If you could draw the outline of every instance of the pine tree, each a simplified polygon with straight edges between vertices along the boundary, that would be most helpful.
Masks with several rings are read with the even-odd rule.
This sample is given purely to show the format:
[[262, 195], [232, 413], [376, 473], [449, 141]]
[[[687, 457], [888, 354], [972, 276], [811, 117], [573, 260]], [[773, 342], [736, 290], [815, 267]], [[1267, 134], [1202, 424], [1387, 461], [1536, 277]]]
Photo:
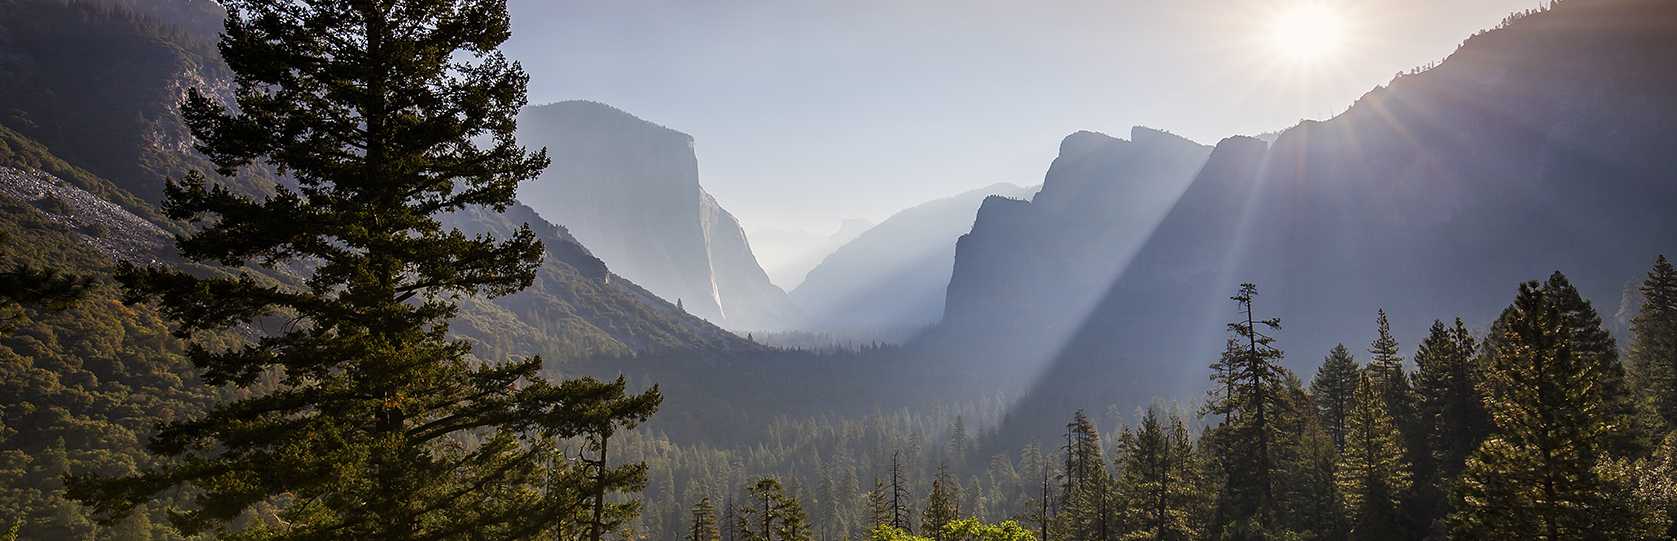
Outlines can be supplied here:
[[1651, 446], [1637, 417], [1636, 404], [1624, 364], [1620, 359], [1616, 342], [1608, 331], [1602, 327], [1602, 320], [1589, 301], [1585, 299], [1561, 272], [1555, 271], [1542, 287], [1546, 295], [1552, 299], [1569, 322], [1573, 353], [1597, 362], [1601, 380], [1600, 394], [1604, 404], [1605, 423], [1613, 427], [1606, 450], [1611, 456], [1620, 457], [1642, 456]]
[[1639, 402], [1662, 431], [1669, 432], [1677, 428], [1677, 271], [1664, 255], [1660, 255], [1640, 288], [1643, 300], [1639, 313], [1631, 321], [1631, 330], [1634, 336], [1629, 354], [1637, 384]]
[[[182, 106], [186, 123], [222, 176], [261, 162], [291, 176], [297, 185], [259, 201], [245, 198], [197, 174], [167, 185], [165, 211], [170, 218], [202, 225], [176, 243], [183, 257], [224, 265], [224, 275], [201, 277], [174, 269], [121, 266], [117, 275], [130, 302], [152, 302], [177, 323], [181, 338], [279, 316], [285, 325], [245, 346], [228, 349], [193, 345], [187, 353], [207, 385], [252, 389], [263, 376], [278, 378], [274, 389], [215, 406], [202, 417], [167, 423], [147, 446], [153, 453], [178, 460], [124, 479], [74, 478], [68, 496], [117, 521], [159, 493], [184, 484], [196, 487], [195, 507], [175, 515], [173, 526], [189, 535], [226, 527], [255, 505], [288, 501], [279, 516], [290, 525], [272, 538], [418, 539], [470, 535], [484, 539], [526, 539], [575, 518], [591, 491], [619, 489], [633, 474], [617, 468], [578, 475], [557, 458], [556, 439], [633, 426], [657, 409], [657, 390], [627, 398], [622, 385], [583, 380], [555, 384], [540, 377], [541, 358], [479, 363], [466, 359], [470, 344], [445, 338], [460, 295], [508, 295], [530, 285], [544, 251], [527, 226], [505, 241], [443, 229], [436, 215], [469, 208], [506, 209], [520, 181], [536, 177], [548, 160], [515, 144], [513, 119], [524, 102], [525, 75], [496, 51], [510, 29], [504, 0], [409, 0], [373, 3], [342, 0], [224, 1], [229, 14], [219, 52], [236, 78], [235, 107], [229, 108], [194, 90]], [[298, 288], [255, 277], [254, 266], [271, 275], [295, 264], [309, 270]], [[603, 461], [605, 438], [593, 438]]]
[[1449, 516], [1452, 536], [1492, 540], [1618, 539], [1633, 520], [1622, 506], [1604, 497], [1613, 480], [1601, 476], [1602, 441], [1610, 433], [1601, 392], [1600, 362], [1574, 351], [1572, 321], [1537, 281], [1522, 284], [1514, 304], [1503, 312], [1486, 341], [1482, 391], [1498, 432], [1482, 443], [1453, 489], [1450, 497], [1457, 511]]
[[1260, 326], [1274, 331], [1281, 328], [1279, 319], [1257, 320], [1252, 305], [1257, 292], [1253, 284], [1242, 284], [1239, 294], [1230, 299], [1236, 301], [1243, 319], [1227, 325], [1234, 334], [1220, 362], [1212, 366], [1217, 382], [1225, 393], [1207, 405], [1206, 413], [1226, 415], [1228, 422], [1216, 428], [1212, 440], [1224, 471], [1224, 485], [1219, 525], [1240, 530], [1255, 529], [1251, 534], [1258, 537], [1268, 537], [1282, 530], [1278, 520], [1281, 514], [1276, 495], [1277, 476], [1282, 467], [1277, 457], [1282, 434], [1278, 412], [1288, 407], [1287, 384], [1292, 375], [1278, 364], [1284, 353], [1273, 346], [1274, 338], [1260, 330]]
[[1111, 539], [1116, 533], [1116, 509], [1110, 498], [1110, 474], [1106, 469], [1098, 432], [1082, 410], [1074, 414], [1074, 420], [1067, 425], [1064, 467], [1059, 500], [1063, 503], [1061, 524], [1064, 538], [1091, 541], [1103, 541]]
[[1120, 475], [1116, 482], [1117, 500], [1123, 516], [1121, 530], [1127, 532], [1119, 538], [1127, 540], [1186, 541], [1199, 538], [1202, 530], [1201, 520], [1207, 501], [1201, 490], [1203, 482], [1200, 478], [1201, 469], [1183, 420], [1173, 413], [1167, 420], [1168, 424], [1161, 422], [1155, 410], [1150, 407], [1133, 433], [1128, 425], [1121, 430], [1117, 450]]
[[1411, 416], [1413, 401], [1409, 378], [1405, 373], [1404, 358], [1400, 355], [1399, 344], [1391, 334], [1390, 326], [1386, 315], [1382, 308], [1377, 315], [1378, 336], [1371, 344], [1369, 351], [1371, 359], [1366, 369], [1386, 409], [1391, 415], [1398, 428], [1402, 428]]
[[937, 541], [945, 541], [944, 526], [961, 518], [960, 501], [960, 486], [952, 477], [946, 465], [940, 465], [937, 475], [934, 479], [924, 512], [921, 530], [929, 537]]
[[1353, 394], [1360, 369], [1351, 353], [1343, 344], [1337, 344], [1325, 358], [1310, 386], [1310, 392], [1319, 410], [1324, 431], [1331, 437], [1337, 449], [1342, 453], [1345, 447], [1345, 435], [1347, 431], [1347, 418], [1352, 407]]
[[744, 541], [776, 541], [775, 528], [780, 519], [780, 508], [777, 504], [782, 496], [783, 486], [778, 480], [772, 477], [765, 477], [746, 487], [753, 505], [741, 507], [739, 512], [740, 532]]
[[882, 480], [876, 476], [874, 486], [866, 495], [867, 505], [869, 512], [869, 530], [876, 529], [881, 526], [890, 525], [893, 519], [892, 511], [887, 498], [885, 487]]
[[713, 505], [709, 497], [704, 497], [692, 507], [691, 515], [692, 515], [689, 532], [685, 538], [689, 541], [720, 541], [721, 537], [718, 527], [718, 518]]
[[1365, 374], [1360, 377], [1354, 397], [1355, 406], [1350, 417], [1346, 451], [1342, 455], [1338, 471], [1339, 485], [1352, 519], [1351, 540], [1400, 540], [1409, 538], [1403, 528], [1400, 497], [1410, 486], [1409, 465], [1403, 461], [1405, 449], [1377, 388], [1369, 375]]
[[1436, 320], [1418, 347], [1415, 358], [1417, 369], [1413, 376], [1417, 399], [1417, 422], [1425, 438], [1434, 468], [1418, 474], [1414, 479], [1419, 509], [1418, 526], [1435, 533], [1444, 531], [1443, 519], [1449, 510], [1447, 489], [1466, 466], [1469, 457], [1490, 433], [1493, 426], [1479, 388], [1481, 376], [1474, 361], [1478, 345], [1458, 317], [1451, 328]]

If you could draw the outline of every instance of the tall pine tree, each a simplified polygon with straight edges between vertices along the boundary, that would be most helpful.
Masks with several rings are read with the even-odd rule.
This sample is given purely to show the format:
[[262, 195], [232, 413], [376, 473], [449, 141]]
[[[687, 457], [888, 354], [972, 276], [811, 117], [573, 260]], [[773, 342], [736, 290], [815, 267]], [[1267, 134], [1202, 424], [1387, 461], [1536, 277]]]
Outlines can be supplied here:
[[1289, 407], [1288, 381], [1296, 379], [1278, 364], [1284, 353], [1274, 346], [1274, 339], [1261, 329], [1280, 330], [1279, 319], [1258, 320], [1254, 314], [1253, 301], [1257, 294], [1256, 286], [1242, 283], [1238, 294], [1230, 299], [1236, 301], [1241, 319], [1227, 326], [1234, 333], [1221, 360], [1213, 366], [1214, 377], [1224, 392], [1207, 405], [1206, 413], [1222, 415], [1229, 421], [1215, 429], [1211, 439], [1224, 470], [1224, 493], [1220, 500], [1219, 525], [1241, 531], [1254, 538], [1270, 538], [1283, 531], [1276, 492], [1277, 479], [1283, 467], [1279, 459], [1280, 443], [1284, 439], [1280, 414]]
[[1399, 540], [1411, 538], [1404, 529], [1400, 497], [1407, 491], [1410, 481], [1408, 465], [1404, 460], [1405, 450], [1384, 402], [1370, 376], [1365, 373], [1360, 379], [1355, 393], [1354, 408], [1350, 416], [1346, 450], [1342, 455], [1337, 474], [1341, 490], [1352, 518], [1350, 539], [1360, 541]]
[[1629, 353], [1638, 389], [1639, 401], [1660, 430], [1667, 432], [1677, 429], [1677, 271], [1664, 255], [1660, 255], [1640, 288], [1643, 301], [1638, 314], [1631, 321], [1631, 330], [1634, 336]]
[[1632, 517], [1622, 502], [1611, 501], [1608, 490], [1613, 480], [1602, 476], [1603, 443], [1610, 433], [1604, 404], [1599, 360], [1574, 351], [1572, 321], [1553, 296], [1536, 282], [1522, 284], [1514, 304], [1503, 312], [1486, 341], [1482, 391], [1498, 432], [1482, 443], [1451, 493], [1457, 511], [1450, 515], [1452, 537], [1494, 540], [1629, 539]]
[[1310, 391], [1320, 413], [1324, 431], [1330, 436], [1338, 450], [1343, 452], [1345, 445], [1345, 436], [1348, 430], [1347, 421], [1353, 402], [1353, 396], [1361, 370], [1349, 350], [1342, 344], [1337, 344], [1325, 358], [1310, 386]]
[[718, 518], [709, 497], [704, 497], [694, 505], [691, 511], [691, 518], [689, 531], [686, 537], [687, 541], [720, 541], [720, 532], [718, 528]]
[[1201, 467], [1183, 420], [1174, 413], [1162, 422], [1154, 409], [1150, 408], [1133, 431], [1128, 425], [1121, 430], [1117, 446], [1119, 477], [1116, 482], [1117, 502], [1122, 514], [1121, 540], [1187, 541], [1200, 538], [1204, 527], [1203, 520], [1209, 500], [1203, 490]]
[[1447, 494], [1450, 485], [1466, 466], [1468, 458], [1491, 431], [1493, 426], [1479, 389], [1480, 373], [1474, 361], [1478, 345], [1458, 317], [1451, 328], [1436, 320], [1418, 347], [1414, 358], [1417, 369], [1413, 376], [1417, 400], [1417, 421], [1431, 456], [1432, 468], [1418, 474], [1414, 480], [1418, 510], [1417, 525], [1434, 537], [1441, 537], [1446, 530], [1443, 521], [1449, 510]]
[[[576, 517], [587, 477], [548, 471], [557, 461], [555, 440], [644, 420], [659, 404], [656, 390], [628, 399], [621, 386], [585, 381], [556, 384], [540, 377], [541, 359], [480, 363], [467, 360], [468, 343], [445, 338], [460, 295], [507, 295], [530, 285], [544, 250], [527, 227], [505, 241], [442, 229], [437, 214], [475, 207], [504, 211], [520, 181], [536, 177], [548, 160], [517, 145], [513, 135], [527, 77], [495, 50], [510, 34], [504, 0], [227, 0], [226, 30], [219, 49], [237, 83], [232, 109], [194, 90], [181, 108], [200, 150], [227, 176], [257, 164], [274, 167], [297, 182], [262, 200], [247, 199], [197, 174], [166, 186], [166, 215], [202, 226], [176, 243], [183, 257], [225, 265], [226, 274], [207, 278], [171, 269], [122, 266], [118, 274], [130, 302], [155, 302], [187, 339], [198, 331], [246, 325], [273, 315], [272, 332], [243, 347], [221, 350], [194, 344], [187, 353], [208, 385], [243, 388], [248, 397], [217, 405], [203, 416], [165, 424], [147, 448], [173, 462], [120, 479], [75, 478], [68, 495], [117, 520], [161, 492], [183, 484], [196, 488], [196, 507], [178, 512], [172, 523], [186, 535], [227, 528], [254, 506], [279, 506], [285, 529], [232, 533], [225, 537], [396, 539], [527, 539]], [[306, 270], [299, 288], [259, 279], [245, 265]], [[263, 376], [276, 379], [271, 392], [255, 391]]]

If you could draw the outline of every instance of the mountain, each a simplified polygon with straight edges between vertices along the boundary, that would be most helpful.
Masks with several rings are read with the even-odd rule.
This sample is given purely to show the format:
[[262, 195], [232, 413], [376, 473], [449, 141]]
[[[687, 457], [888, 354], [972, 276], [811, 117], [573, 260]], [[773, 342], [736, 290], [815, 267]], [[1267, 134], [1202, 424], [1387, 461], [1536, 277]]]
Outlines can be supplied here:
[[1029, 201], [1000, 197], [985, 198], [969, 233], [961, 236], [955, 248], [953, 272], [948, 282], [942, 325], [931, 334], [931, 340], [945, 346], [1008, 358], [1014, 364], [1040, 365], [1072, 331], [1189, 185], [1212, 149], [1164, 131], [1135, 127], [1127, 140], [1085, 131], [1072, 134], [1062, 141], [1059, 154], [1047, 171], [1041, 191]]
[[1012, 198], [1029, 196], [1037, 187], [1023, 188], [1003, 183], [924, 203], [898, 212], [826, 256], [788, 296], [811, 319], [811, 329], [857, 331], [925, 326], [941, 320], [945, 294], [955, 260], [955, 241], [971, 228], [981, 202], [992, 196]]
[[781, 230], [772, 228], [759, 230], [749, 234], [754, 253], [773, 283], [790, 292], [803, 282], [809, 272], [831, 253], [876, 225], [872, 222], [862, 219], [846, 219], [841, 221], [840, 228], [831, 235], [821, 236], [804, 231]]
[[1483, 330], [1512, 299], [1519, 283], [1563, 271], [1602, 314], [1613, 314], [1628, 281], [1643, 279], [1658, 254], [1677, 254], [1677, 152], [1677, 20], [1677, 3], [1647, 0], [1569, 0], [1470, 38], [1443, 63], [1367, 93], [1345, 113], [1325, 122], [1305, 122], [1282, 133], [1272, 144], [1239, 136], [1219, 142], [1207, 165], [1041, 377], [1004, 432], [1017, 442], [1027, 435], [1018, 428], [1043, 419], [1062, 419], [1076, 408], [1143, 405], [1152, 397], [1189, 398], [1208, 388], [1208, 365], [1217, 360], [1236, 314], [1230, 297], [1243, 281], [1258, 285], [1257, 318], [1279, 317], [1285, 328], [1275, 334], [1293, 371], [1306, 379], [1336, 342], [1361, 350], [1375, 337], [1375, 313], [1384, 308], [1397, 338], [1410, 351], [1433, 320], [1459, 317]]
[[803, 317], [758, 264], [737, 221], [700, 187], [693, 139], [686, 134], [647, 122], [607, 105], [581, 100], [528, 108], [519, 117], [519, 141], [533, 148], [546, 147], [553, 163], [539, 179], [522, 187], [520, 198], [543, 215], [564, 225], [618, 273], [668, 300], [678, 301], [687, 311], [728, 328], [744, 330], [777, 330], [795, 327]]

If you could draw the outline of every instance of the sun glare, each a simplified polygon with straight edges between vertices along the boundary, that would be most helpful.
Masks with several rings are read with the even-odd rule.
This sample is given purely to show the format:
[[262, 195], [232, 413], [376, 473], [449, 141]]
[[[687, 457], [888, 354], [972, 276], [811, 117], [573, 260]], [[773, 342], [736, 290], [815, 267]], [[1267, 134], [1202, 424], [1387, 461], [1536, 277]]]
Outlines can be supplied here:
[[1333, 53], [1341, 40], [1343, 31], [1341, 22], [1335, 14], [1322, 6], [1299, 6], [1283, 14], [1277, 21], [1274, 36], [1277, 45], [1284, 54], [1295, 59], [1303, 60], [1316, 59]]

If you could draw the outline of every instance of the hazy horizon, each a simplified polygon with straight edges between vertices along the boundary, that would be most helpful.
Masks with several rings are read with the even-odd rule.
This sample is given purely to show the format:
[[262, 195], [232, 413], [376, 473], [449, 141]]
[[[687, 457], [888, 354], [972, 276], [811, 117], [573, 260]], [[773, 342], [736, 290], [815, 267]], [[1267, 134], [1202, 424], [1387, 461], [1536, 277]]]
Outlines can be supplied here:
[[[1249, 135], [1285, 129], [1304, 119], [1326, 119], [1399, 72], [1443, 59], [1474, 32], [1495, 26], [1506, 14], [1538, 6], [1526, 0], [1333, 2], [1188, 0], [1170, 3], [1066, 0], [1040, 3], [932, 0], [913, 3], [870, 1], [838, 3], [735, 0], [695, 3], [630, 0], [608, 3], [512, 0], [514, 34], [503, 49], [529, 71], [531, 105], [576, 99], [598, 101], [695, 137], [703, 186], [750, 231], [775, 229], [823, 234], [850, 217], [877, 222], [906, 207], [999, 182], [1039, 184], [1063, 137], [1081, 129], [1124, 137], [1135, 124], [1167, 130], [1206, 145], [1238, 133]], [[1276, 37], [1285, 15], [1312, 9], [1342, 28], [1340, 41], [1312, 59], [1288, 53]]]

